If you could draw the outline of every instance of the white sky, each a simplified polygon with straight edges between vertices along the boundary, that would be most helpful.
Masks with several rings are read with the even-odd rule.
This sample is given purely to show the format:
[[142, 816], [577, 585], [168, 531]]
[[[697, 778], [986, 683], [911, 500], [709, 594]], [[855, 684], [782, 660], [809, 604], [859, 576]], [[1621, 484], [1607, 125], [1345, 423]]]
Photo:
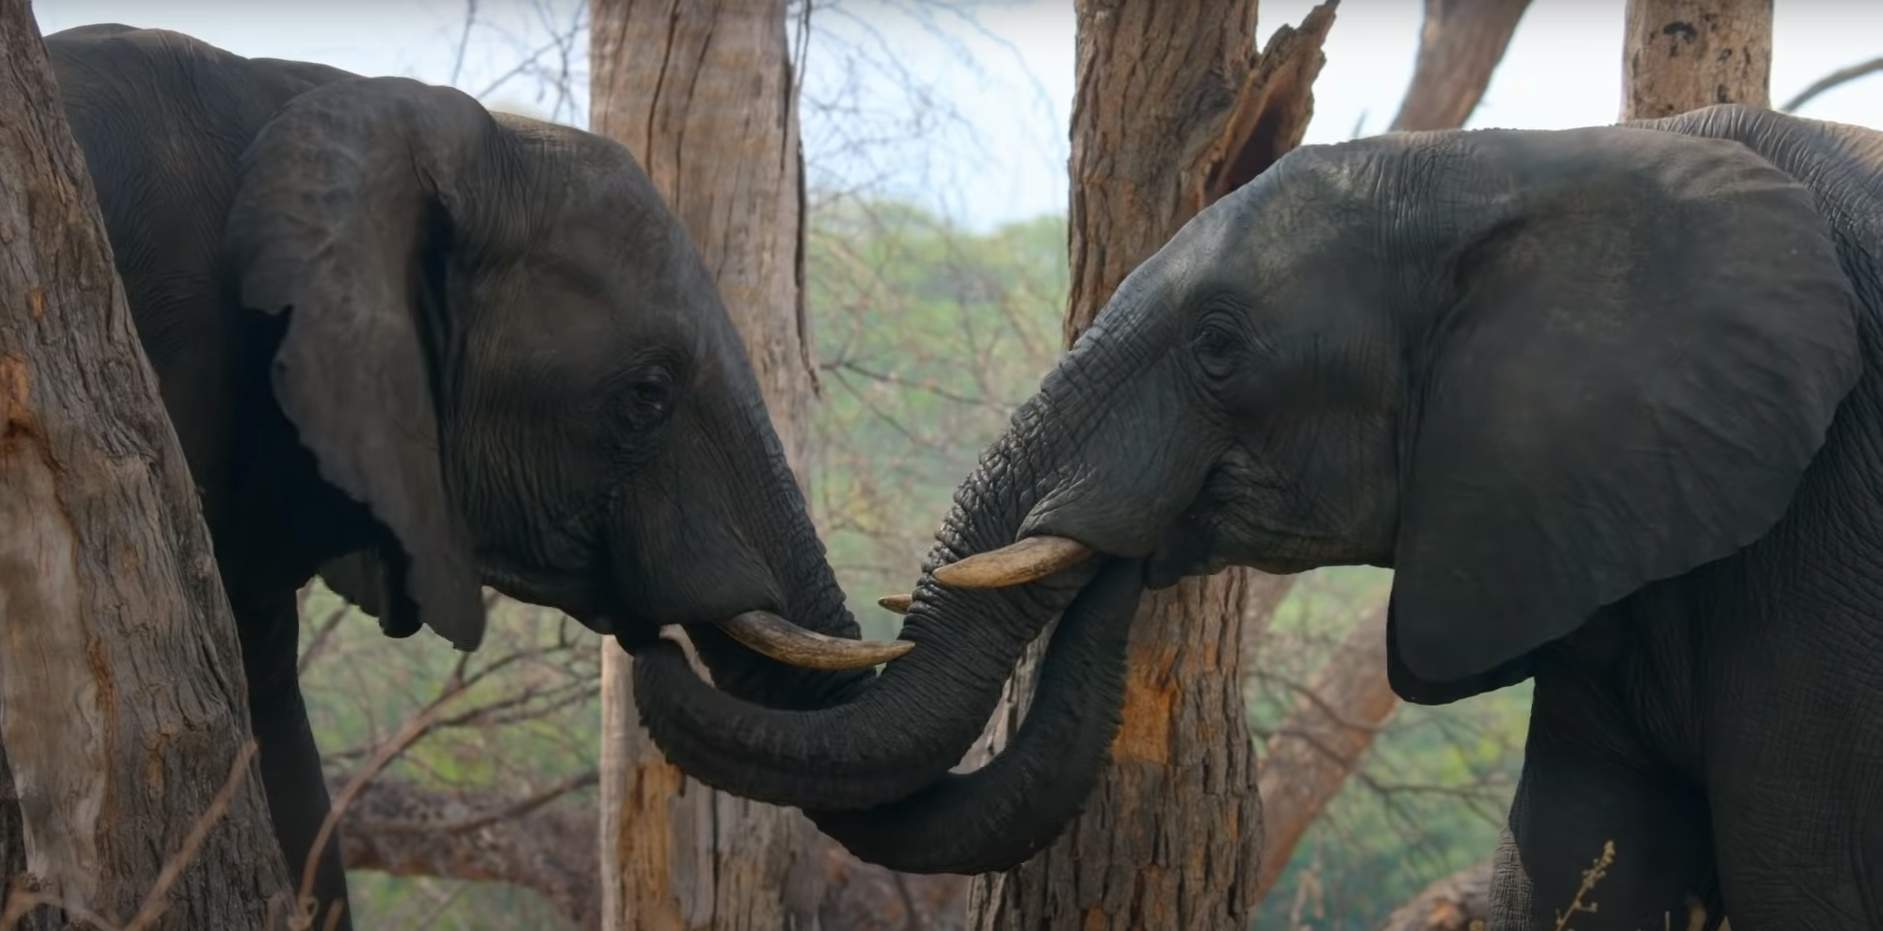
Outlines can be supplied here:
[[[827, 0], [819, 3], [807, 59], [805, 136], [817, 183], [907, 197], [977, 227], [1065, 209], [1066, 124], [1073, 90], [1072, 0], [993, 0], [954, 7], [929, 0]], [[315, 60], [365, 74], [403, 74], [438, 83], [449, 82], [465, 9], [463, 0], [40, 0], [33, 6], [44, 32], [102, 20], [178, 29], [245, 55]], [[1612, 122], [1620, 109], [1622, 0], [1534, 0], [1471, 125], [1552, 128]], [[1379, 131], [1390, 121], [1411, 71], [1421, 16], [1420, 0], [1344, 0], [1326, 47], [1328, 64], [1316, 84], [1316, 113], [1307, 141], [1324, 142]], [[1830, 70], [1883, 54], [1883, 3], [1878, 0], [1777, 0], [1772, 89], [1778, 103]], [[475, 94], [549, 39], [551, 26], [524, 0], [480, 0], [481, 17], [457, 84]], [[1827, 92], [1800, 112], [1808, 116], [1883, 127], [1883, 75]], [[1312, 0], [1272, 0], [1261, 5], [1260, 37], [1303, 17]], [[556, 107], [535, 82], [514, 79], [487, 97], [487, 102]], [[558, 24], [581, 10], [581, 0], [542, 0]], [[562, 114], [578, 123], [585, 117], [586, 97], [579, 89]], [[583, 85], [587, 73], [578, 47], [572, 72]]]

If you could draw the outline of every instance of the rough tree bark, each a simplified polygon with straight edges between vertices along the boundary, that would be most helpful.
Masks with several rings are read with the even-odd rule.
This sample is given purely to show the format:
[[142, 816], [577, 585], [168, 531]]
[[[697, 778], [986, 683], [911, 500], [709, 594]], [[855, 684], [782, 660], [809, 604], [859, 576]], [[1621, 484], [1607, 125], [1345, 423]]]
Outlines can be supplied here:
[[1768, 108], [1773, 0], [1628, 0], [1625, 14], [1624, 87], [1623, 119], [1648, 119], [1669, 116], [1714, 104], [1737, 103]]
[[[0, 819], [0, 855], [24, 887], [70, 911], [85, 910], [114, 925], [132, 920], [147, 903], [167, 906], [157, 928], [258, 928], [286, 912], [288, 884], [252, 758], [236, 634], [190, 477], [126, 307], [83, 158], [64, 120], [43, 45], [26, 0], [0, 0], [0, 738], [11, 779], [0, 799], [18, 799]], [[65, 926], [46, 908], [27, 925]], [[180, 875], [162, 875], [173, 857]]]
[[1501, 59], [1530, 0], [1427, 0], [1414, 75], [1390, 129], [1401, 131], [1449, 129], [1462, 127], [1483, 96], [1493, 72]]
[[[628, 145], [699, 247], [748, 350], [776, 430], [801, 482], [809, 436], [807, 413], [815, 388], [802, 309], [802, 164], [783, 0], [591, 0], [591, 129]], [[662, 757], [638, 723], [632, 704], [631, 662], [616, 644], [607, 643], [603, 663], [602, 891], [605, 929], [772, 929], [806, 924], [815, 905], [814, 830], [799, 813], [720, 793], [686, 778]]]
[[[1112, 761], [1082, 815], [1052, 847], [1013, 872], [978, 878], [970, 896], [970, 923], [980, 929], [1078, 928], [1087, 931], [1133, 928], [1242, 929], [1248, 927], [1261, 833], [1261, 812], [1242, 693], [1241, 648], [1252, 600], [1271, 606], [1288, 580], [1237, 570], [1147, 596], [1133, 629], [1123, 726], [1112, 748]], [[1065, 329], [1068, 343], [1092, 321], [1120, 280], [1202, 207], [1250, 179], [1299, 142], [1311, 114], [1310, 87], [1324, 60], [1319, 49], [1333, 21], [1332, 3], [1315, 8], [1298, 30], [1284, 28], [1257, 54], [1254, 0], [1174, 0], [1157, 4], [1084, 0], [1077, 4], [1077, 86], [1072, 123], [1070, 230], [1071, 291]], [[1020, 671], [992, 741], [1002, 740], [1024, 714], [1032, 660]]]

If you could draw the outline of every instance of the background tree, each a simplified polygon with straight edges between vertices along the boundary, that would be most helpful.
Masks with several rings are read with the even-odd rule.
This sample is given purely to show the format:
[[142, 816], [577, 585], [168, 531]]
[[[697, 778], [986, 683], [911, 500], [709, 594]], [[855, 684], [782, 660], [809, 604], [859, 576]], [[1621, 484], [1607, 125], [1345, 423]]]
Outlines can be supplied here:
[[[1146, 596], [1133, 627], [1122, 727], [1112, 747], [1112, 760], [1081, 815], [1052, 847], [1016, 870], [976, 881], [970, 907], [976, 928], [1247, 928], [1262, 830], [1253, 752], [1246, 727], [1240, 664], [1245, 630], [1263, 624], [1289, 585], [1288, 579], [1237, 569]], [[1299, 142], [1311, 113], [1310, 86], [1323, 61], [1319, 48], [1333, 22], [1333, 4], [1318, 6], [1297, 29], [1279, 29], [1259, 55], [1255, 47], [1256, 5], [1252, 0], [1142, 4], [1087, 0], [1077, 5], [1077, 94], [1073, 111], [1069, 229], [1071, 281], [1064, 329], [1067, 345], [1090, 324], [1119, 282], [1201, 208], [1249, 179]], [[1017, 675], [1002, 723], [1009, 734], [1024, 714], [1031, 668]]]
[[[591, 129], [628, 145], [698, 247], [744, 342], [781, 443], [801, 484], [805, 481], [809, 406], [816, 389], [803, 310], [803, 174], [794, 83], [786, 39], [786, 0], [662, 0], [594, 0], [591, 9]], [[640, 726], [632, 706], [631, 659], [611, 640], [602, 647], [602, 857], [604, 929], [777, 929], [816, 904], [815, 872], [807, 862], [815, 832], [799, 813], [724, 794], [691, 780], [662, 758]]]
[[[948, 210], [961, 191], [1009, 176], [1020, 158], [1065, 167], [1064, 115], [1016, 63], [1041, 47], [998, 10], [926, 0], [892, 5], [820, 0], [813, 11], [796, 0], [786, 13], [806, 149], [804, 294], [822, 395], [810, 409], [813, 514], [868, 634], [892, 637], [897, 625], [869, 599], [907, 584], [957, 481], [1058, 356], [1069, 281], [1066, 219], [1060, 212], [990, 227]], [[394, 644], [316, 585], [304, 593], [303, 680], [335, 797], [358, 782], [342, 835], [360, 925], [452, 931], [600, 927], [600, 874], [593, 834], [598, 778], [598, 651], [593, 636], [553, 612], [498, 599], [485, 648], [468, 659], [418, 639]], [[1264, 867], [1286, 867], [1256, 914], [1254, 927], [1366, 931], [1427, 885], [1480, 857], [1496, 839], [1521, 748], [1528, 696], [1523, 686], [1442, 708], [1400, 707], [1362, 728], [1368, 696], [1392, 698], [1382, 678], [1335, 664], [1348, 644], [1383, 643], [1358, 629], [1373, 620], [1389, 576], [1382, 570], [1341, 568], [1300, 575], [1272, 616], [1257, 605], [1243, 627], [1241, 668], [1250, 730], [1259, 741], [1269, 849], [1300, 819], [1299, 841], [1285, 853], [1263, 854]], [[470, 1], [440, 9], [435, 33], [386, 32], [382, 41], [442, 48], [447, 53], [405, 68], [424, 81], [453, 84], [498, 108], [584, 126], [589, 107], [589, 0]], [[967, 919], [964, 879], [899, 875], [868, 867], [821, 842], [798, 860], [823, 888], [810, 917], [825, 929], [917, 931], [960, 927]], [[1394, 126], [1432, 128], [1408, 115], [1421, 86], [1443, 111], [1461, 78], [1490, 68], [1483, 30], [1502, 3], [1428, 2], [1415, 76]], [[983, 139], [989, 114], [962, 91], [998, 89], [998, 118], [1029, 122], [1022, 141]], [[1267, 785], [1319, 785], [1320, 809], [1281, 800]], [[1340, 31], [1383, 28], [1375, 9], [1351, 8]], [[1336, 762], [1330, 740], [1361, 738], [1366, 750]], [[0, 838], [7, 830], [7, 783], [0, 776]], [[70, 14], [41, 4], [45, 23]]]
[[1735, 103], [1768, 108], [1772, 42], [1773, 0], [1628, 0], [1625, 13], [1624, 94], [1621, 119], [1668, 117], [1712, 104]]
[[1414, 75], [1390, 128], [1401, 131], [1452, 129], [1463, 127], [1488, 87], [1492, 74], [1504, 55], [1530, 0], [1426, 0]]
[[40, 35], [26, 0], [0, 0], [0, 552], [0, 876], [8, 880], [0, 926], [107, 928], [255, 928], [287, 917], [289, 883], [256, 776], [235, 631], [192, 483], [131, 321], [82, 156], [67, 126]]

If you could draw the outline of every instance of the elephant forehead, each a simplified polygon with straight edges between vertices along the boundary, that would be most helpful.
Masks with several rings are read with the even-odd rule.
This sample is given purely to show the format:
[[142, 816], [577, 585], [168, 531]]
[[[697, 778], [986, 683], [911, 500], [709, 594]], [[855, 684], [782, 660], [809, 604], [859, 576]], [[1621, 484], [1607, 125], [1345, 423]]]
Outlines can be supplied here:
[[1201, 212], [1173, 239], [1170, 250], [1177, 270], [1194, 274], [1226, 263], [1227, 268], [1250, 270], [1268, 276], [1298, 270], [1304, 258], [1329, 252], [1365, 227], [1364, 192], [1359, 168], [1349, 164], [1353, 159], [1322, 159], [1285, 172], [1278, 167]]

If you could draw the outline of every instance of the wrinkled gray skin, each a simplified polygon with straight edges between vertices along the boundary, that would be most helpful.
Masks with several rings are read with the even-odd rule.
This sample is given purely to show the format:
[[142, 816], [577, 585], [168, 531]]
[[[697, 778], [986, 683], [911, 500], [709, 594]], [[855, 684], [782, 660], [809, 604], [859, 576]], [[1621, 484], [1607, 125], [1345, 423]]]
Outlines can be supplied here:
[[[1564, 131], [1407, 134], [1298, 151], [1197, 217], [1134, 273], [960, 489], [932, 565], [1040, 533], [1078, 539], [1157, 586], [1234, 563], [1283, 573], [1339, 563], [1395, 567], [1388, 652], [1394, 688], [1411, 701], [1444, 703], [1534, 676], [1536, 701], [1506, 873], [1505, 928], [1550, 927], [1607, 839], [1617, 858], [1578, 929], [1683, 927], [1690, 899], [1748, 929], [1883, 927], [1883, 485], [1883, 186], [1883, 134], [1727, 106], [1649, 125]], [[917, 587], [917, 615], [969, 613], [1022, 635], [1090, 579], [1090, 567], [996, 593]], [[1088, 785], [1072, 723], [1014, 743], [995, 764], [1052, 787]], [[1041, 686], [1041, 696], [1109, 722], [1119, 696], [1109, 680], [1071, 675], [1076, 700]], [[709, 771], [738, 748], [715, 746], [692, 760]], [[1063, 630], [1046, 655], [1049, 665], [1078, 646]], [[1063, 789], [1033, 797], [1069, 817]], [[999, 832], [964, 813], [958, 830]], [[1048, 837], [1059, 827], [1038, 816], [1027, 828]], [[739, 737], [743, 732], [696, 725], [691, 733]]]
[[[317, 572], [401, 638], [427, 625], [461, 649], [474, 649], [484, 634], [480, 584], [566, 611], [632, 650], [653, 650], [660, 625], [685, 624], [718, 683], [710, 697], [796, 712], [853, 698], [867, 719], [831, 718], [819, 744], [829, 776], [856, 772], [868, 791], [797, 799], [772, 784], [755, 787], [764, 796], [851, 810], [903, 798], [941, 774], [929, 761], [950, 732], [978, 729], [987, 712], [957, 694], [949, 654], [995, 655], [985, 636], [954, 625], [928, 636], [924, 657], [898, 677], [914, 691], [868, 690], [871, 673], [805, 673], [762, 658], [729, 641], [711, 622], [763, 608], [835, 637], [857, 635], [783, 457], [744, 353], [701, 260], [625, 148], [584, 132], [489, 113], [463, 94], [402, 79], [363, 78], [314, 64], [241, 58], [178, 34], [107, 25], [63, 31], [47, 39], [69, 121], [88, 161], [129, 305], [198, 487], [241, 640], [260, 766], [279, 839], [296, 881], [329, 804], [296, 677], [295, 591]], [[318, 928], [346, 895], [335, 843], [317, 853]], [[685, 707], [646, 701], [648, 723], [670, 740], [686, 740]], [[917, 738], [917, 758], [903, 760], [879, 747], [871, 729]], [[884, 817], [870, 826], [896, 848], [934, 848]], [[924, 718], [909, 721], [895, 704], [914, 695]]]

